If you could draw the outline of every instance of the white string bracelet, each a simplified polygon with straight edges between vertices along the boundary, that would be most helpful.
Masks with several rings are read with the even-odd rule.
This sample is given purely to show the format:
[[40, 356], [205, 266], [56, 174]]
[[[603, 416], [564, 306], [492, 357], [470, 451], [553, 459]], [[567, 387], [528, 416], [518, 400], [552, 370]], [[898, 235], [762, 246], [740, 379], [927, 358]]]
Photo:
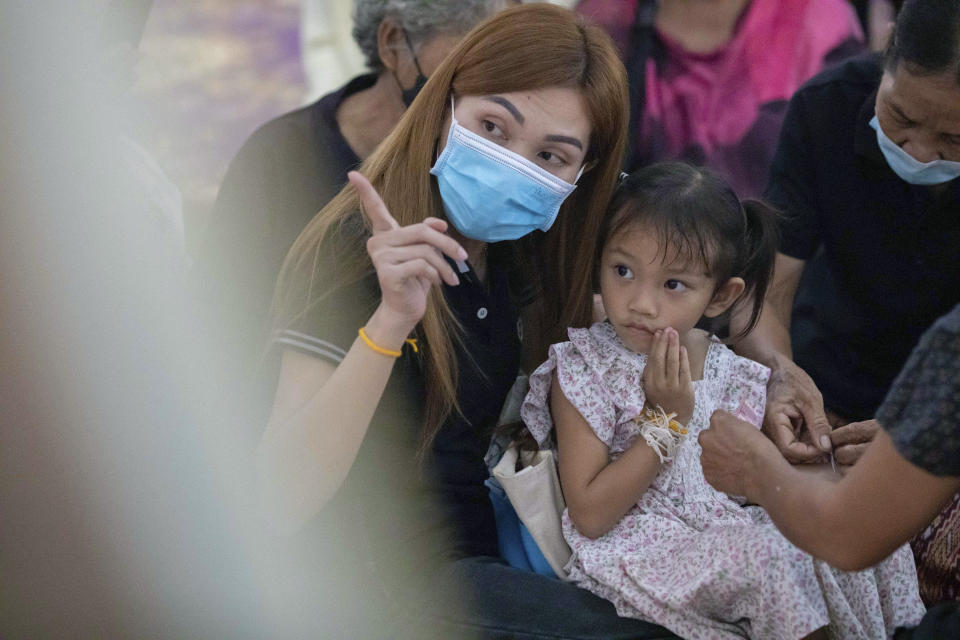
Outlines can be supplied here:
[[668, 413], [659, 404], [654, 408], [646, 407], [640, 415], [633, 419], [640, 427], [640, 434], [657, 455], [661, 463], [673, 460], [678, 446], [684, 435], [688, 434], [688, 429], [675, 420], [676, 413]]

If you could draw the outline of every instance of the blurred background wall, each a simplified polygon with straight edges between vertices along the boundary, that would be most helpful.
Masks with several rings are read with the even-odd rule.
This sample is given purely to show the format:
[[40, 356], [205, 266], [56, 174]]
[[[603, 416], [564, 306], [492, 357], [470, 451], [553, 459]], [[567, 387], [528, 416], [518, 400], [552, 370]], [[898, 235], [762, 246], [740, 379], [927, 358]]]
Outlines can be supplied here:
[[[131, 91], [141, 117], [139, 138], [181, 191], [188, 249], [194, 248], [230, 159], [253, 131], [269, 119], [314, 100], [336, 88], [363, 70], [363, 60], [351, 34], [351, 4], [348, 0], [155, 0], [143, 34], [136, 82]], [[557, 0], [556, 4], [571, 5], [573, 0]]]
[[[301, 0], [197, 0], [190, 2], [155, 0], [141, 42], [137, 79], [131, 90], [141, 118], [137, 134], [145, 146], [153, 151], [159, 164], [182, 192], [188, 249], [193, 247], [231, 158], [254, 129], [273, 117], [305, 103], [308, 86], [301, 58]], [[339, 68], [330, 57], [315, 73], [340, 74]], [[337, 2], [329, 5], [345, 6], [349, 14], [349, 3]]]

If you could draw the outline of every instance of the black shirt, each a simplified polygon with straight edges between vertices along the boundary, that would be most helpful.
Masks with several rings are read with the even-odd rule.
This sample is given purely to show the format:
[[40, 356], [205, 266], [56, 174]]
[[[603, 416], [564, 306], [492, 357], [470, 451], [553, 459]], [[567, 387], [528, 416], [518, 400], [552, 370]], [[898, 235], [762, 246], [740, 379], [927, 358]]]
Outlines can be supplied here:
[[[498, 554], [495, 521], [485, 482], [488, 472], [483, 459], [504, 400], [520, 368], [519, 316], [507, 275], [509, 265], [501, 265], [500, 251], [490, 250], [488, 283], [482, 285], [471, 271], [460, 273], [460, 286], [443, 286], [444, 296], [463, 328], [461, 345], [455, 340], [460, 412], [454, 412], [443, 425], [421, 467], [415, 456], [422, 428], [425, 393], [424, 353], [430, 348], [421, 338], [419, 354], [406, 346], [393, 371], [356, 460], [336, 498], [318, 518], [321, 529], [337, 522], [337, 535], [350, 542], [344, 546], [358, 552], [354, 560], [358, 565], [373, 561], [391, 584], [415, 584], [416, 576], [429, 570], [433, 561], [453, 557]], [[358, 332], [379, 304], [380, 294], [375, 273], [319, 301], [296, 325], [276, 335], [273, 343], [339, 364], [357, 337]], [[362, 548], [352, 543], [364, 539]]]
[[816, 76], [802, 87], [790, 102], [766, 193], [767, 199], [784, 212], [780, 252], [807, 261], [794, 303], [791, 334], [795, 361], [810, 374], [824, 395], [825, 406], [850, 419], [871, 418], [923, 331], [960, 301], [960, 180], [951, 181], [944, 192], [904, 182], [889, 168], [879, 148], [875, 132], [869, 125], [882, 72], [879, 56], [855, 58]]
[[267, 342], [269, 310], [275, 285], [284, 259], [292, 244], [307, 224], [347, 182], [346, 173], [361, 163], [340, 132], [335, 113], [346, 98], [373, 85], [376, 75], [364, 75], [351, 80], [348, 84], [311, 105], [281, 116], [263, 125], [247, 140], [231, 163], [220, 189], [195, 266], [195, 279], [205, 302], [220, 310], [227, 320], [218, 322], [217, 331], [226, 351], [237, 355], [236, 367], [249, 370], [259, 363]]

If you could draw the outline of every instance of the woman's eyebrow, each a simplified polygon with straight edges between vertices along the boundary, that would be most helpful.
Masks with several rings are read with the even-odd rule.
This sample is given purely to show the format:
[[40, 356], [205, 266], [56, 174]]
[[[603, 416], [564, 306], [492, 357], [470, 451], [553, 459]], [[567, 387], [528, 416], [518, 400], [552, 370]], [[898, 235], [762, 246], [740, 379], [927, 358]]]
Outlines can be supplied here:
[[545, 139], [547, 141], [564, 143], [572, 145], [581, 150], [583, 149], [583, 145], [579, 139], [567, 136], [553, 134], [551, 135], [547, 135]]
[[[525, 118], [512, 102], [501, 96], [493, 95], [495, 96], [483, 96], [485, 100], [493, 102], [502, 106], [509, 111], [520, 125], [524, 124]], [[544, 137], [546, 141], [563, 143], [571, 145], [581, 150], [583, 149], [583, 143], [578, 139], [573, 137], [555, 134]]]
[[516, 107], [507, 99], [501, 96], [485, 96], [484, 99], [498, 104], [504, 107], [512, 114], [519, 124], [523, 125], [525, 121], [524, 117]]

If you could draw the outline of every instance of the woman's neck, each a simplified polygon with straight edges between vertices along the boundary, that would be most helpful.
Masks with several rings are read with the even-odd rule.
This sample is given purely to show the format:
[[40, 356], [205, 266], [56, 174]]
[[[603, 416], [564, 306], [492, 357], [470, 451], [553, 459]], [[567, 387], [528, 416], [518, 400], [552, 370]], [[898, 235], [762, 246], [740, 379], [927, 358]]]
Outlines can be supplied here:
[[666, 0], [660, 2], [656, 18], [656, 26], [659, 31], [691, 53], [710, 53], [720, 48], [733, 38], [737, 22], [751, 0]]
[[362, 160], [366, 159], [399, 121], [405, 110], [397, 83], [390, 73], [384, 71], [372, 86], [347, 97], [338, 108], [335, 117], [342, 135], [356, 155]]

